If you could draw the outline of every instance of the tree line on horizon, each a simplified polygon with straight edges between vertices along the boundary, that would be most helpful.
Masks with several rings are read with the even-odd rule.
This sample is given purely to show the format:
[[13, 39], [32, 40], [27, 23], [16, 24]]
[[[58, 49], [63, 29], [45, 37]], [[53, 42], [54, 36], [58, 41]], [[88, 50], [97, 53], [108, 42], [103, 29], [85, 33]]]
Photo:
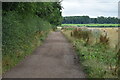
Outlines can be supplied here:
[[97, 24], [118, 24], [118, 21], [119, 19], [115, 17], [105, 17], [101, 16], [96, 18], [91, 18], [88, 16], [66, 16], [68, 17], [63, 17], [63, 20], [62, 24], [92, 24], [90, 23]]

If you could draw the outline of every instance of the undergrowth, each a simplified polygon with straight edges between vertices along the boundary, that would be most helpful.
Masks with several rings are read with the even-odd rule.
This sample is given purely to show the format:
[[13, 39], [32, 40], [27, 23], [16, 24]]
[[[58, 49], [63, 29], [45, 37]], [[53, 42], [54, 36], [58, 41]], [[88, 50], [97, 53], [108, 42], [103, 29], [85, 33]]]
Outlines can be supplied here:
[[[93, 45], [86, 44], [86, 41], [85, 40], [80, 38], [76, 38], [72, 36], [71, 35], [71, 31], [69, 30], [65, 31], [63, 31], [63, 33], [68, 39], [69, 40], [71, 41], [76, 50], [77, 54], [79, 57], [80, 63], [84, 66], [84, 70], [88, 76], [88, 78], [117, 78], [118, 74], [117, 75], [118, 68], [116, 64], [117, 64], [117, 56], [116, 56], [117, 54], [114, 49], [109, 48], [109, 46], [105, 44], [101, 43], [97, 43]], [[106, 38], [105, 40], [107, 40]]]
[[17, 64], [22, 60], [28, 55], [32, 53], [32, 52], [37, 46], [41, 45], [42, 42], [45, 38], [51, 29], [51, 24], [48, 22], [43, 20], [37, 16], [30, 14], [29, 13], [25, 16], [22, 15], [15, 12], [16, 11], [11, 11], [7, 13], [5, 14], [7, 15], [3, 15], [3, 19], [2, 21], [3, 26], [2, 31], [3, 31], [2, 36], [3, 36], [2, 39], [2, 69], [3, 67], [2, 72], [4, 73], [13, 67]]

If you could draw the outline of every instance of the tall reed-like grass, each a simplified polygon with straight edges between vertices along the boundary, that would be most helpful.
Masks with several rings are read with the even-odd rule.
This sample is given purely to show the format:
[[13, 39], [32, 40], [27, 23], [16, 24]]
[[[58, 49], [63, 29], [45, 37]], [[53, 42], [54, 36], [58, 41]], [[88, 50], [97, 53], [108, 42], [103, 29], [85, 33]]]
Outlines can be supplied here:
[[96, 29], [93, 30], [85, 28], [77, 28], [73, 30], [72, 33], [73, 37], [80, 38], [78, 39], [83, 39], [83, 40], [87, 42], [85, 43], [91, 44], [102, 43], [108, 45], [109, 43], [109, 37], [108, 39], [107, 35], [103, 35], [101, 31]]

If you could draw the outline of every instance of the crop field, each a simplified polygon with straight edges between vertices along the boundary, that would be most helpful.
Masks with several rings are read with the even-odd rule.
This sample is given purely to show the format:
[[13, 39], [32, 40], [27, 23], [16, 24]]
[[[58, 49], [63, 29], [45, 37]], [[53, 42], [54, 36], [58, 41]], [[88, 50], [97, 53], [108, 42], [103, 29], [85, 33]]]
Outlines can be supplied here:
[[111, 27], [109, 26], [114, 27], [116, 26], [117, 28], [118, 24], [62, 24], [62, 26], [79, 26], [77, 27], [85, 26], [89, 26], [87, 27], [91, 26], [95, 27], [100, 26], [98, 27], [102, 26]]
[[[117, 46], [118, 42], [118, 34], [119, 30], [118, 27], [113, 28], [115, 27], [110, 28], [112, 27], [103, 28], [93, 27], [95, 28], [91, 27], [84, 27], [86, 30], [86, 28], [91, 31], [92, 31], [92, 32], [94, 36], [97, 32], [99, 34], [95, 36], [106, 35], [107, 37], [108, 39], [109, 37], [109, 45], [111, 48], [115, 48]], [[66, 30], [73, 30], [77, 27], [67, 27]]]
[[115, 48], [118, 43], [118, 28], [89, 28], [87, 29], [95, 30], [99, 30], [103, 33], [106, 33], [108, 38], [109, 38], [109, 44], [111, 48]]
[[117, 77], [117, 72], [118, 68], [117, 61], [117, 53], [116, 49], [118, 46], [119, 41], [118, 39], [118, 35], [119, 29], [117, 28], [102, 28], [94, 27], [96, 28], [90, 27], [79, 27], [81, 28], [75, 27], [67, 27], [63, 28], [62, 32], [72, 43], [76, 50], [82, 64], [85, 68], [85, 70], [89, 77], [93, 78], [113, 78]]

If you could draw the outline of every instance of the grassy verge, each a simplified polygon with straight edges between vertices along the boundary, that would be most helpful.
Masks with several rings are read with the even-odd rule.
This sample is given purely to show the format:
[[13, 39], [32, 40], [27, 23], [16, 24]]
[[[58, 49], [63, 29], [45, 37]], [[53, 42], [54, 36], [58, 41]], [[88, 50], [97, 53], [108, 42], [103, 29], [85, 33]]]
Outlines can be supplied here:
[[67, 31], [62, 31], [65, 36], [71, 41], [76, 50], [77, 54], [79, 57], [80, 61], [84, 67], [85, 72], [87, 73], [89, 78], [116, 78], [117, 76], [117, 66], [116, 68], [117, 57], [115, 52], [114, 49], [112, 49], [107, 46], [100, 43], [94, 44], [95, 45], [90, 45], [86, 44], [86, 42], [84, 40], [73, 37], [71, 37], [71, 30], [65, 30]]
[[28, 45], [20, 45], [24, 48], [22, 49], [18, 49], [13, 51], [15, 52], [11, 51], [8, 50], [7, 52], [6, 50], [7, 54], [2, 56], [3, 60], [2, 58], [2, 72], [3, 74], [7, 71], [14, 67], [15, 66], [20, 62], [27, 56], [31, 54], [32, 54], [32, 53], [38, 46], [42, 45], [43, 42], [47, 36], [48, 32], [46, 33], [41, 34], [43, 35], [39, 34], [36, 34], [36, 36], [34, 36], [34, 38], [32, 42]]

